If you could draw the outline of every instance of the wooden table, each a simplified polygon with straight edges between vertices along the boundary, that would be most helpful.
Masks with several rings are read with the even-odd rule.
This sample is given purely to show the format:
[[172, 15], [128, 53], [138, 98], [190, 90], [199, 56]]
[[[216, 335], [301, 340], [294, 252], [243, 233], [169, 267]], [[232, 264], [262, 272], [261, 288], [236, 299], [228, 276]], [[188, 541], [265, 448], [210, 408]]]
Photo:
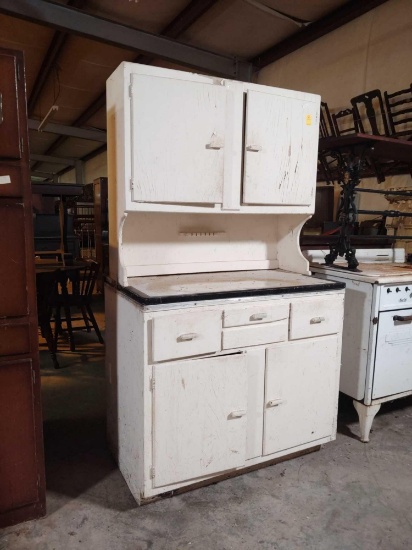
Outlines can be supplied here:
[[330, 252], [325, 258], [326, 265], [332, 265], [338, 256], [344, 256], [348, 263], [348, 269], [353, 270], [357, 269], [356, 249], [351, 246], [351, 238], [354, 225], [357, 221], [357, 211], [355, 203], [355, 190], [361, 181], [361, 172], [367, 162], [375, 166], [375, 161], [394, 161], [412, 165], [412, 141], [398, 139], [390, 137], [357, 133], [343, 136], [320, 138], [319, 143], [319, 153], [324, 156], [330, 156], [336, 159], [338, 170], [338, 182], [342, 189], [338, 211], [338, 218], [340, 226], [340, 234], [337, 242], [330, 245]]

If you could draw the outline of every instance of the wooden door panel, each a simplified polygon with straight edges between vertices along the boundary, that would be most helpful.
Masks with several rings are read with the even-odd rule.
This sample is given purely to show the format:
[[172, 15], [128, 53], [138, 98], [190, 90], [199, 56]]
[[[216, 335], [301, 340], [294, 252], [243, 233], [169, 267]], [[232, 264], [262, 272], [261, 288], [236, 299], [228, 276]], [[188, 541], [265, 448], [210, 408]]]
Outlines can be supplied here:
[[27, 323], [17, 324], [7, 323], [5, 324], [0, 324], [0, 357], [4, 356], [19, 355], [30, 353], [30, 325]]
[[318, 107], [315, 103], [305, 102], [298, 99], [248, 90], [247, 97], [244, 166], [243, 202], [247, 204], [278, 205], [310, 205], [315, 189], [318, 142]]
[[35, 427], [33, 395], [32, 363], [29, 359], [12, 363], [0, 363], [0, 401], [1, 405], [0, 426], [0, 512], [4, 512], [36, 502], [38, 498], [37, 458], [36, 453]]
[[246, 453], [247, 409], [247, 368], [244, 354], [235, 354], [226, 356], [176, 362], [153, 366], [155, 384], [154, 391], [153, 446], [155, 475], [154, 486], [159, 487], [221, 472], [244, 465]]
[[0, 317], [10, 317], [23, 316], [28, 314], [27, 278], [26, 267], [25, 232], [25, 223], [24, 208], [22, 204], [14, 203], [0, 204]]
[[0, 54], [0, 72], [1, 76], [0, 85], [0, 158], [13, 158], [17, 159], [21, 158], [21, 148], [18, 109], [18, 90], [17, 67], [17, 61], [15, 56]]
[[333, 335], [281, 344], [268, 348], [266, 354], [264, 437], [263, 454], [266, 455], [288, 449], [333, 435], [337, 408], [338, 380], [340, 359], [338, 355], [339, 348], [337, 335]]
[[132, 158], [133, 200], [141, 202], [186, 203], [195, 203], [206, 204], [223, 203], [224, 158], [227, 90], [222, 86], [142, 75], [132, 75]]
[[23, 194], [23, 188], [21, 176], [21, 169], [16, 162], [15, 164], [0, 162], [0, 196], [9, 197], [21, 197]]

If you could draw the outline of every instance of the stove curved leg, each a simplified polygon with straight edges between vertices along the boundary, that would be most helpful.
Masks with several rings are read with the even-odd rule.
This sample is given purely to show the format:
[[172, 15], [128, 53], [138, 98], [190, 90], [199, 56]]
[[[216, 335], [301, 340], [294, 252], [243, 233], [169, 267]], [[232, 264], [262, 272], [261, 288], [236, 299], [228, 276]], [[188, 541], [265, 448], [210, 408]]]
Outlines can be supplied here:
[[359, 418], [361, 436], [360, 439], [363, 442], [369, 442], [369, 436], [373, 421], [381, 406], [381, 404], [371, 405], [365, 405], [359, 401], [353, 400], [353, 404], [358, 414]]

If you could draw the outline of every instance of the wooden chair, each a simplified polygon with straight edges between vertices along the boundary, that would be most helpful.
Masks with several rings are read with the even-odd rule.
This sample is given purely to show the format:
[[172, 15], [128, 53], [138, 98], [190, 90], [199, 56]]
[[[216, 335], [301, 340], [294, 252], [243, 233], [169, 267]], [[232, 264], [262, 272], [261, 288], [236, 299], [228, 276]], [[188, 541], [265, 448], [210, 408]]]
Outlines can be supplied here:
[[338, 112], [332, 115], [334, 130], [335, 128], [335, 135], [340, 136], [355, 133], [358, 131], [355, 120], [354, 116], [354, 112], [352, 108], [348, 108]]
[[47, 272], [36, 275], [37, 299], [37, 306], [38, 324], [42, 337], [45, 338], [47, 345], [51, 355], [54, 367], [59, 369], [59, 365], [56, 354], [56, 348], [51, 325], [51, 320], [54, 302], [57, 295], [57, 288], [58, 280], [56, 272]]
[[391, 135], [398, 137], [412, 137], [412, 83], [409, 88], [389, 94], [386, 90], [384, 93], [386, 108]]
[[319, 134], [321, 138], [330, 137], [337, 135], [336, 134], [328, 106], [326, 102], [321, 102], [320, 113], [320, 123]]
[[[70, 351], [75, 351], [74, 331], [86, 329], [89, 333], [92, 326], [95, 331], [100, 343], [104, 345], [104, 341], [93, 313], [92, 306], [93, 293], [99, 271], [99, 264], [94, 261], [88, 261], [85, 267], [80, 270], [70, 270], [70, 266], [63, 272], [61, 272], [60, 287], [61, 291], [57, 298], [55, 305], [56, 309], [55, 318], [55, 334], [54, 338], [56, 349], [59, 335], [64, 331], [62, 324], [66, 322], [66, 329], [68, 333], [70, 346]], [[82, 317], [72, 317], [72, 308], [80, 310]], [[72, 322], [82, 320], [85, 325], [74, 327]], [[61, 310], [64, 309], [65, 317], [61, 318]]]
[[[355, 97], [351, 99], [355, 120], [355, 124], [359, 132], [367, 134], [390, 136], [390, 133], [382, 97], [380, 90], [376, 89]], [[381, 130], [383, 127], [383, 133]]]

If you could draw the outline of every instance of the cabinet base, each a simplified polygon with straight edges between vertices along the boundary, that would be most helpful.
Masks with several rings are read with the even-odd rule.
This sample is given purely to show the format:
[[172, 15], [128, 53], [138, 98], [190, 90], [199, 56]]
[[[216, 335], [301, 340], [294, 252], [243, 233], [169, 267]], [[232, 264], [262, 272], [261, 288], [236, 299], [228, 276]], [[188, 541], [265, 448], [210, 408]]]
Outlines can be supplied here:
[[319, 445], [305, 449], [280, 457], [269, 460], [267, 462], [255, 464], [247, 467], [229, 472], [204, 480], [169, 491], [160, 494], [152, 497], [142, 497], [138, 503], [141, 506], [153, 503], [159, 500], [171, 497], [188, 492], [229, 479], [274, 465], [318, 451], [321, 449], [322, 445], [320, 443]]

